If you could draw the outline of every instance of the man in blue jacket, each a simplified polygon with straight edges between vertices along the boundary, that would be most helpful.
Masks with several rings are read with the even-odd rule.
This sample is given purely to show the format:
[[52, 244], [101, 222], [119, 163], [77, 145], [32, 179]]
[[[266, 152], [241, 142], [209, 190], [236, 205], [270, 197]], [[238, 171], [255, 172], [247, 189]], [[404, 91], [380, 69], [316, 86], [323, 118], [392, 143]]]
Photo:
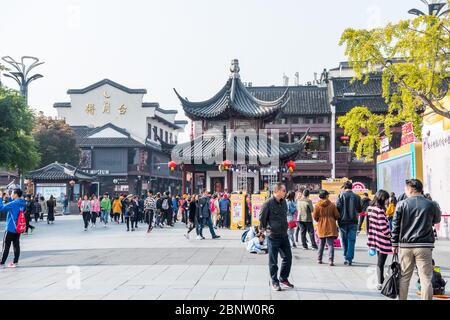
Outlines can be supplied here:
[[13, 243], [14, 253], [14, 261], [7, 266], [11, 268], [15, 268], [18, 262], [20, 254], [20, 245], [19, 241], [20, 237], [20, 234], [16, 232], [16, 227], [18, 218], [20, 211], [25, 211], [25, 207], [26, 203], [22, 196], [23, 193], [21, 189], [15, 189], [12, 194], [12, 201], [5, 205], [0, 201], [0, 212], [7, 212], [6, 229], [4, 238], [3, 243], [3, 251], [2, 258], [0, 263], [0, 267], [4, 267], [4, 265], [8, 257], [10, 249], [11, 243]]

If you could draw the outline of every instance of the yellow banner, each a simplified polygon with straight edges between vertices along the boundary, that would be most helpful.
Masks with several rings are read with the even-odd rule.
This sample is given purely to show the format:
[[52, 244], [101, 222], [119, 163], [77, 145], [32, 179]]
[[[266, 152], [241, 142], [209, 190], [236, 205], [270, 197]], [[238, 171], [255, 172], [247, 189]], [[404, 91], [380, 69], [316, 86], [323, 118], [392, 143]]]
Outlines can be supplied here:
[[259, 226], [260, 222], [259, 217], [262, 207], [265, 202], [267, 198], [266, 195], [260, 194], [253, 194], [251, 199], [252, 207], [252, 218], [251, 220], [252, 226]]
[[233, 230], [244, 229], [245, 227], [245, 196], [242, 194], [231, 194], [230, 196], [231, 212], [231, 229]]

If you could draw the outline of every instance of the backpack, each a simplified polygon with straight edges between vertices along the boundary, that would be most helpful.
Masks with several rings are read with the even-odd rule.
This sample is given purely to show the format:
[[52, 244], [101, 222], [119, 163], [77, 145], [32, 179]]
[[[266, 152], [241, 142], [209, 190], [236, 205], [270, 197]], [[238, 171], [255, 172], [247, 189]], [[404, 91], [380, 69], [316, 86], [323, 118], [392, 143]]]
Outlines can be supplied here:
[[162, 205], [162, 209], [164, 210], [168, 210], [169, 208], [168, 199], [166, 198], [164, 199], [163, 200]]
[[14, 218], [13, 221], [14, 224], [16, 229], [16, 233], [20, 234], [25, 232], [26, 228], [26, 220], [25, 215], [23, 210], [20, 210], [17, 221], [17, 225], [14, 221]]

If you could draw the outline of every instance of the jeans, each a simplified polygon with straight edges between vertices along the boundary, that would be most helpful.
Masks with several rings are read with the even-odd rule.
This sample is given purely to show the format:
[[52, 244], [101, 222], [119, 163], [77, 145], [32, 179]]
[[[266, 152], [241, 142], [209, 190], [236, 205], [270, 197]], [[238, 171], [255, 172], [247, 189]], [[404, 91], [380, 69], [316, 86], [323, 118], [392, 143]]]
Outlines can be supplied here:
[[[289, 280], [288, 279], [290, 272], [292, 261], [292, 254], [288, 236], [274, 238], [270, 237], [267, 238], [268, 251], [269, 257], [269, 270], [271, 279], [273, 284], [277, 284], [281, 281]], [[278, 254], [279, 252], [282, 259], [280, 274], [280, 278], [278, 280]]]
[[14, 233], [7, 231], [5, 234], [3, 242], [3, 253], [2, 258], [0, 264], [5, 264], [9, 254], [11, 243], [13, 243], [14, 255], [14, 259], [13, 261], [15, 264], [18, 263], [19, 258], [20, 254], [20, 244], [19, 240], [20, 238], [20, 234], [18, 233]]
[[334, 262], [334, 241], [335, 237], [326, 237], [324, 238], [320, 238], [319, 245], [318, 256], [318, 260], [321, 261], [322, 261], [324, 249], [325, 249], [325, 244], [329, 245], [328, 246], [329, 260], [330, 262]]
[[211, 219], [211, 217], [206, 217], [208, 218], [203, 217], [201, 222], [200, 229], [200, 235], [203, 236], [202, 233], [202, 232], [204, 225], [207, 225], [209, 228], [211, 235], [213, 238], [216, 237], [216, 234], [215, 234]]
[[349, 225], [344, 225], [339, 227], [341, 238], [343, 250], [344, 257], [345, 261], [352, 262], [354, 257], [355, 246], [357, 233], [357, 228], [358, 228], [357, 224], [353, 224]]
[[287, 233], [288, 235], [288, 237], [290, 241], [291, 246], [295, 246], [294, 235], [295, 229], [288, 229]]
[[392, 226], [393, 216], [389, 217], [388, 216], [389, 228], [392, 232]]
[[399, 254], [401, 269], [400, 289], [399, 300], [406, 300], [408, 296], [409, 285], [415, 266], [417, 266], [421, 287], [421, 296], [422, 300], [432, 300], [433, 293], [432, 280], [433, 271], [432, 260], [432, 248], [400, 248], [400, 256]]
[[104, 209], [101, 213], [103, 221], [105, 224], [105, 226], [108, 222], [109, 212], [105, 210]]
[[[306, 234], [308, 233], [310, 238], [311, 244], [313, 248], [317, 249], [317, 245], [315, 239], [314, 229], [313, 222], [299, 222], [299, 224], [298, 228], [300, 228], [301, 234], [301, 240], [303, 248], [308, 248]], [[298, 241], [298, 233], [297, 235], [297, 243]]]
[[63, 215], [66, 215], [67, 213], [67, 206], [64, 206], [63, 209]]

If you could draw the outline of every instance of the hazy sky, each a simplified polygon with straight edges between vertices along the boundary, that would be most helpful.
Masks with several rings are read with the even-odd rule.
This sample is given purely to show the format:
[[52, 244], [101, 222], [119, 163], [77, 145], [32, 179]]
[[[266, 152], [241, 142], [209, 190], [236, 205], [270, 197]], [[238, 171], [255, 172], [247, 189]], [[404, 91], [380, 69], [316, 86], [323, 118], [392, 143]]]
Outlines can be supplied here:
[[[66, 91], [70, 88], [81, 88], [107, 77], [130, 88], [145, 88], [149, 91], [143, 100], [159, 102], [163, 108], [182, 109], [173, 91], [174, 87], [191, 101], [208, 99], [223, 86], [228, 77], [231, 58], [239, 58], [242, 80], [257, 85], [281, 85], [283, 72], [287, 74], [292, 85], [295, 71], [300, 72], [300, 82], [304, 83], [313, 79], [313, 73], [336, 66], [345, 59], [342, 47], [337, 46], [341, 33], [347, 27], [363, 28], [376, 26], [408, 17], [407, 11], [413, 7], [424, 8], [420, 0], [330, 0], [314, 1], [292, 0], [173, 0], [156, 1], [120, 0], [71, 1], [65, 0], [16, 0], [12, 1], [0, 0], [0, 56], [9, 55], [17, 59], [24, 55], [38, 56], [45, 64], [37, 69], [45, 77], [32, 83], [29, 89], [29, 102], [32, 107], [51, 115], [57, 115], [52, 103], [70, 101]], [[13, 81], [2, 76], [3, 84], [17, 88]], [[185, 119], [181, 111], [177, 119]]]

